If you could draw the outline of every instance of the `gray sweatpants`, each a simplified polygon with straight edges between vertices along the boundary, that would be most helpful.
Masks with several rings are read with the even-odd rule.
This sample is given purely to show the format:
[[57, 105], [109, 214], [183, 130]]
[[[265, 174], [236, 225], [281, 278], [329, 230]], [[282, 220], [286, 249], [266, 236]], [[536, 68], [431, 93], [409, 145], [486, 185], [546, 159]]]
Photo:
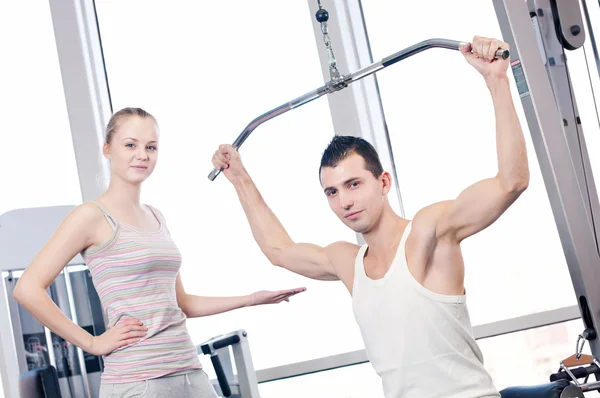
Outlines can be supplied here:
[[207, 375], [203, 370], [197, 370], [187, 374], [174, 376], [168, 376], [137, 382], [108, 384], [110, 383], [102, 383], [100, 389], [99, 398], [136, 398], [140, 397], [149, 398], [161, 398], [165, 397], [180, 398], [217, 398], [218, 396], [213, 388]]

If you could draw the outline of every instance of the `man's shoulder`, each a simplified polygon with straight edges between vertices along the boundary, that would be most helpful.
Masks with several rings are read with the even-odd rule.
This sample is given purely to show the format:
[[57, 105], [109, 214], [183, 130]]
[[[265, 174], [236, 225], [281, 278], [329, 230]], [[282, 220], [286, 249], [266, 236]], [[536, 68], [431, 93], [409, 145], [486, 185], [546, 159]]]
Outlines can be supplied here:
[[361, 247], [357, 244], [345, 241], [338, 241], [331, 244], [326, 247], [328, 254], [333, 260], [337, 259], [344, 260], [350, 257], [356, 257]]
[[439, 215], [443, 213], [448, 207], [450, 205], [455, 201], [451, 200], [446, 200], [444, 201], [440, 201], [429, 205], [422, 208], [416, 213], [414, 218], [415, 220], [419, 219], [419, 221], [426, 220], [439, 217]]
[[332, 265], [338, 274], [343, 273], [346, 271], [353, 270], [356, 258], [361, 248], [358, 244], [345, 241], [340, 241], [330, 244], [326, 249], [327, 253]]
[[453, 200], [443, 201], [437, 202], [422, 208], [416, 213], [412, 221], [412, 226], [411, 231], [414, 235], [425, 236], [435, 232], [439, 220], [446, 210], [453, 202]]
[[358, 244], [345, 241], [339, 241], [331, 244], [326, 248], [329, 258], [338, 278], [343, 282], [350, 292], [352, 291], [352, 285], [354, 278], [355, 261], [361, 248]]

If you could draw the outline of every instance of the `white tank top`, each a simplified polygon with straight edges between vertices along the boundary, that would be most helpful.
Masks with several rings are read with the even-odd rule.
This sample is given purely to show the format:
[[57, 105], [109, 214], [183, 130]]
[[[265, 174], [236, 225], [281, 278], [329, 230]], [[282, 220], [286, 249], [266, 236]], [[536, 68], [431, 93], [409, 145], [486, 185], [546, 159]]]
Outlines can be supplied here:
[[353, 286], [353, 310], [363, 338], [368, 358], [377, 373], [382, 379], [385, 398], [461, 397], [468, 398], [501, 397], [483, 365], [483, 356], [474, 338], [466, 303], [466, 296], [452, 296], [437, 294], [427, 289], [414, 279], [408, 268], [405, 253], [405, 244], [411, 228], [411, 221], [404, 232], [393, 263], [383, 278], [374, 281], [366, 276], [363, 259], [368, 245], [362, 246], [355, 261], [355, 274]]

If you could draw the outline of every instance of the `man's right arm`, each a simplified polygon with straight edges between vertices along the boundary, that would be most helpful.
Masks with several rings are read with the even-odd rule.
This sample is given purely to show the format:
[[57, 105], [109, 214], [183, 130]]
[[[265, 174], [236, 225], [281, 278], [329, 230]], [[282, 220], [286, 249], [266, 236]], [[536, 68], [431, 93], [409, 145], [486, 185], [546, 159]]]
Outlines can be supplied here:
[[336, 249], [337, 244], [333, 244], [324, 248], [316, 245], [304, 243], [295, 243], [291, 238], [279, 220], [268, 206], [251, 178], [242, 165], [238, 152], [229, 145], [221, 145], [213, 157], [213, 163], [216, 168], [222, 169], [224, 174], [234, 186], [251, 228], [254, 237], [259, 246], [271, 263], [296, 273], [313, 279], [324, 280], [339, 280], [331, 259], [333, 253]]
[[265, 202], [250, 176], [246, 174], [233, 183], [251, 228], [254, 237], [259, 246], [271, 263], [307, 277], [320, 280], [338, 280], [335, 270], [329, 257], [328, 249], [313, 244], [303, 243], [295, 243], [291, 238], [279, 220]]

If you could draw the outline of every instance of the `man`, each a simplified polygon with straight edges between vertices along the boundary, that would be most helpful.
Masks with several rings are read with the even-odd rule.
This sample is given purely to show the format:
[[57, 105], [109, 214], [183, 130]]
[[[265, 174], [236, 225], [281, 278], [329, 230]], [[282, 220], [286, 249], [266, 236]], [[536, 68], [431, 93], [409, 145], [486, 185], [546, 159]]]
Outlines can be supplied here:
[[336, 136], [322, 155], [320, 179], [331, 208], [344, 224], [363, 236], [366, 243], [363, 247], [347, 242], [337, 242], [325, 247], [293, 242], [279, 221], [266, 204], [242, 164], [239, 154], [230, 145], [221, 145], [213, 157], [214, 166], [222, 170], [236, 190], [257, 243], [272, 263], [309, 278], [324, 280], [341, 280], [352, 295], [355, 316], [363, 337], [367, 354], [373, 366], [382, 379], [385, 396], [389, 398], [434, 397], [499, 397], [498, 392], [483, 365], [482, 354], [474, 338], [465, 301], [464, 268], [460, 245], [462, 240], [481, 231], [497, 220], [528, 186], [529, 174], [525, 142], [512, 99], [507, 74], [508, 60], [494, 59], [497, 49], [508, 49], [508, 45], [498, 40], [475, 36], [473, 43], [460, 47], [465, 59], [483, 76], [492, 98], [495, 111], [498, 173], [467, 188], [454, 200], [435, 203], [420, 210], [410, 221], [395, 214], [386, 197], [391, 185], [391, 175], [383, 170], [375, 149], [363, 139]]

